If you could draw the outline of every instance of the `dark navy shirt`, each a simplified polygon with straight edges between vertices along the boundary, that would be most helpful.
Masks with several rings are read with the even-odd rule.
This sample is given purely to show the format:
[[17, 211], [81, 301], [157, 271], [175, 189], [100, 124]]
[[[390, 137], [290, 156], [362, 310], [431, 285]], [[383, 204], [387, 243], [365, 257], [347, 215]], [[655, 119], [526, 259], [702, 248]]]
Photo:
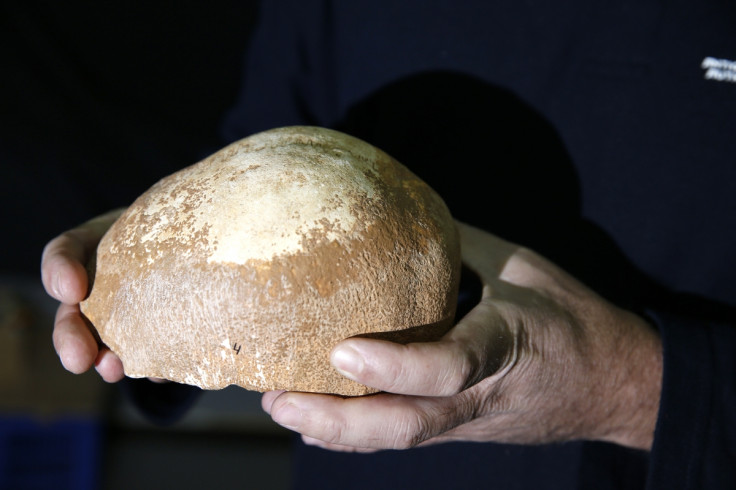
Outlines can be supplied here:
[[650, 454], [592, 441], [528, 447], [493, 444], [453, 444], [368, 455], [342, 454], [297, 445], [295, 480], [298, 488], [510, 488], [527, 489], [736, 488], [736, 167], [736, 4], [713, 0], [698, 2], [636, 0], [582, 2], [577, 0], [391, 1], [271, 1], [263, 3], [245, 64], [240, 97], [222, 131], [227, 142], [264, 129], [296, 123], [335, 127], [360, 137], [390, 153], [436, 188], [457, 218], [541, 252], [618, 305], [640, 313], [661, 331], [664, 347], [664, 384], [654, 446]]

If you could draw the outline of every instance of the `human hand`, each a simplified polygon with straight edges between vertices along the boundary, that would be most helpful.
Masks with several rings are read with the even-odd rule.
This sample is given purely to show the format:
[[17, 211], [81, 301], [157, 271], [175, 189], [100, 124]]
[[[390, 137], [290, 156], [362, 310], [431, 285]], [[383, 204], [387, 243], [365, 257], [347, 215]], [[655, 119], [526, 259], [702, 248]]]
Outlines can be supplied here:
[[464, 263], [478, 275], [483, 285], [482, 301], [439, 341], [401, 345], [373, 339], [353, 338], [342, 341], [331, 353], [332, 364], [347, 377], [385, 392], [358, 398], [294, 392], [267, 392], [261, 404], [277, 423], [301, 433], [306, 443], [340, 451], [370, 451], [387, 448], [403, 448], [454, 440], [532, 444], [580, 439], [608, 441], [645, 450], [651, 447], [661, 391], [661, 343], [657, 332], [635, 314], [619, 309], [540, 256], [473, 227], [458, 222]]
[[124, 376], [122, 363], [118, 357], [105, 346], [101, 346], [91, 327], [80, 312], [79, 304], [88, 294], [88, 277], [85, 266], [92, 257], [101, 238], [123, 211], [119, 209], [104, 214], [63, 233], [49, 242], [43, 250], [41, 266], [42, 282], [48, 294], [61, 302], [56, 314], [53, 335], [54, 346], [63, 366], [72, 373], [79, 374], [89, 370], [93, 365], [103, 379], [108, 382], [117, 382]]

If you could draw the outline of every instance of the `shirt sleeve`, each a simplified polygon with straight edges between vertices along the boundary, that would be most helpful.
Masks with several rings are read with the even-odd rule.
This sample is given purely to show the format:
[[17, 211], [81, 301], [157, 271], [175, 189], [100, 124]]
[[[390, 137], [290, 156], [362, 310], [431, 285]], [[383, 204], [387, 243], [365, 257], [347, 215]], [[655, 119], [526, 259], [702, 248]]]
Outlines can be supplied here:
[[651, 490], [678, 488], [694, 489], [711, 488], [736, 488], [736, 423], [736, 330], [732, 322], [726, 318], [729, 308], [724, 307], [724, 313], [711, 320], [696, 319], [659, 312], [648, 312], [658, 325], [662, 336], [664, 356], [663, 386], [653, 448], [651, 452], [647, 488]]

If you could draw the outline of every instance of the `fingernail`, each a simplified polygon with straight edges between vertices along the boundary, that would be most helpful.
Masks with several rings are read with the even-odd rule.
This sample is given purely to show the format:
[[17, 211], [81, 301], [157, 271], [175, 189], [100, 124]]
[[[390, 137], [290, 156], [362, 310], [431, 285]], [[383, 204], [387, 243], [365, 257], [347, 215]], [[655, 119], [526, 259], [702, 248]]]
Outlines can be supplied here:
[[333, 365], [342, 375], [351, 379], [355, 379], [363, 371], [364, 363], [364, 359], [362, 355], [351, 347], [342, 346], [335, 349], [332, 354], [331, 359]]
[[57, 354], [62, 365], [66, 370], [70, 370], [67, 366], [66, 357], [64, 353], [65, 347], [65, 342], [61, 339], [57, 348]]
[[53, 286], [54, 292], [57, 297], [57, 298], [61, 299], [62, 297], [61, 284], [61, 275], [57, 272], [54, 277]]
[[292, 403], [288, 403], [276, 412], [273, 416], [273, 420], [280, 425], [289, 429], [296, 430], [301, 423], [302, 417], [302, 413], [300, 409]]

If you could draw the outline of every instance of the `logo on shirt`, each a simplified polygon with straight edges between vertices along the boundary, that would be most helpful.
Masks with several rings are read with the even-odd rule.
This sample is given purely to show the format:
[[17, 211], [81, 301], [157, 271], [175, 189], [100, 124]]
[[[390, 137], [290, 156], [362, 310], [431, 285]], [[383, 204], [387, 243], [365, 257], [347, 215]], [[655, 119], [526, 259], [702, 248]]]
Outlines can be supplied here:
[[712, 80], [724, 82], [736, 83], [736, 61], [721, 59], [711, 57], [707, 57], [702, 60], [701, 67], [704, 71], [705, 69], [704, 78], [707, 80]]

